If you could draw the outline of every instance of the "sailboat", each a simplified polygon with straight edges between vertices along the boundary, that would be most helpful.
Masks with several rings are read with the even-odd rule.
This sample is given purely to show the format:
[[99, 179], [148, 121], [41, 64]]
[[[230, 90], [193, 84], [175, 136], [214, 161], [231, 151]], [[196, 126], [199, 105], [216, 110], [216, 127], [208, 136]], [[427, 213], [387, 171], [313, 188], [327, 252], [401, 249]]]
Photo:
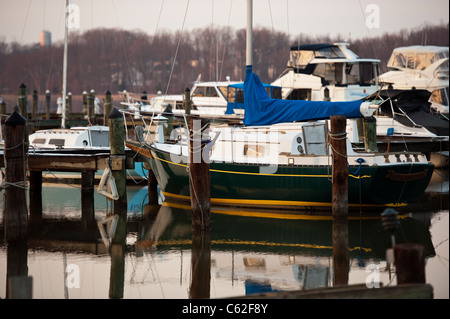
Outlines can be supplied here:
[[[244, 85], [244, 103], [245, 111], [244, 126], [211, 125], [200, 138], [194, 139], [194, 149], [190, 151], [188, 130], [201, 131], [201, 127], [190, 128], [182, 127], [176, 128], [165, 137], [161, 128], [154, 138], [149, 132], [142, 141], [127, 140], [126, 145], [138, 151], [140, 155], [149, 165], [166, 200], [190, 202], [189, 172], [189, 151], [199, 153], [209, 160], [211, 188], [211, 204], [247, 207], [271, 207], [295, 209], [332, 209], [332, 177], [329, 118], [334, 115], [345, 115], [348, 119], [372, 115], [375, 109], [370, 103], [359, 100], [346, 102], [323, 102], [271, 99], [259, 78], [252, 70], [251, 15], [252, 3], [248, 0], [247, 64]], [[413, 202], [423, 194], [433, 173], [434, 165], [428, 162], [424, 154], [407, 152], [395, 153], [356, 152], [347, 138], [348, 183], [348, 208], [401, 206]]]

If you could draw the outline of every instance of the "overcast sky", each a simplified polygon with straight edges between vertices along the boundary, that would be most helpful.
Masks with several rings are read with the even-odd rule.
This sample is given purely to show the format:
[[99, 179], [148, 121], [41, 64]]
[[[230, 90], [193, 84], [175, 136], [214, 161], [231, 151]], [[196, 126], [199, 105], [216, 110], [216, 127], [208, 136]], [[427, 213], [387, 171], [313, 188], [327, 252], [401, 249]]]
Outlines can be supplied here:
[[[348, 40], [369, 36], [375, 37], [384, 33], [449, 22], [449, 0], [279, 0], [254, 0], [254, 27], [265, 27], [286, 33], [292, 36], [299, 34], [341, 36]], [[75, 29], [81, 32], [94, 28], [103, 27], [111, 27], [132, 30], [137, 29], [152, 35], [161, 30], [178, 30], [182, 28], [185, 15], [184, 31], [209, 26], [230, 26], [235, 29], [246, 28], [246, 0], [70, 0], [78, 12], [79, 21], [72, 20], [72, 33]], [[0, 40], [16, 41], [22, 44], [37, 43], [42, 30], [51, 31], [53, 42], [63, 39], [64, 33], [64, 12], [65, 0], [0, 0]]]

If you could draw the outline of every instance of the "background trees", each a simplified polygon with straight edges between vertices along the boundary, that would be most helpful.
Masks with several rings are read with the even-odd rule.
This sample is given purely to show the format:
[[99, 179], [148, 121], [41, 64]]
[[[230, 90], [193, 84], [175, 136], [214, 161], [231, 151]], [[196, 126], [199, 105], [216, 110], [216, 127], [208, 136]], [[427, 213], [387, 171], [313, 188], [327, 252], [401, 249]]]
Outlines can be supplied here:
[[[76, 95], [92, 89], [102, 93], [108, 90], [115, 92], [125, 90], [131, 92], [140, 93], [144, 90], [153, 95], [159, 90], [163, 92], [180, 94], [200, 76], [202, 81], [215, 80], [225, 80], [226, 76], [230, 76], [232, 80], [243, 80], [245, 69], [245, 30], [235, 30], [225, 27], [207, 28], [182, 33], [162, 31], [154, 36], [138, 31], [127, 31], [119, 29], [94, 29], [81, 34], [75, 33], [70, 35], [68, 59], [68, 90]], [[35, 89], [42, 94], [48, 89], [54, 94], [60, 95], [62, 88], [62, 71], [63, 49], [62, 43], [56, 43], [49, 47], [41, 47], [37, 45], [21, 45], [17, 43], [0, 42], [0, 96], [7, 94], [15, 94], [19, 85], [25, 82], [30, 92]], [[257, 27], [254, 31], [254, 68], [263, 82], [271, 83], [284, 69], [288, 58], [290, 46], [300, 43], [329, 43], [343, 41], [340, 37], [332, 38], [327, 36], [313, 37], [303, 34], [298, 35], [290, 39], [285, 33]], [[425, 44], [430, 45], [448, 46], [449, 38], [448, 25], [428, 26], [414, 30], [406, 30], [393, 34], [386, 34], [380, 37], [351, 40], [350, 48], [361, 57], [370, 58], [379, 58], [382, 62], [382, 72], [386, 71], [386, 64], [393, 49], [401, 46]]]

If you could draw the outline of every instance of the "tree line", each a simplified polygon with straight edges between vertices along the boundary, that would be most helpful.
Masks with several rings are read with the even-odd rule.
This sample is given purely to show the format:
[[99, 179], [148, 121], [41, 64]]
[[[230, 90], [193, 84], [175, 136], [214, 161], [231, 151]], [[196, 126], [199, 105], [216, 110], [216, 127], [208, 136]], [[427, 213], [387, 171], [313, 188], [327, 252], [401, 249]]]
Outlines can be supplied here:
[[[67, 87], [70, 92], [77, 94], [93, 89], [101, 94], [108, 90], [112, 92], [123, 91], [154, 94], [158, 91], [170, 94], [181, 94], [185, 88], [190, 88], [195, 80], [199, 78], [203, 81], [225, 80], [228, 75], [233, 80], [243, 80], [245, 72], [245, 43], [246, 33], [244, 29], [237, 30], [227, 27], [205, 28], [182, 32], [163, 31], [152, 36], [140, 31], [131, 31], [101, 28], [79, 33], [70, 34], [68, 45], [68, 68]], [[30, 91], [35, 89], [41, 94], [47, 90], [55, 94], [61, 94], [62, 88], [63, 43], [56, 43], [50, 46], [24, 45], [15, 42], [9, 43], [0, 40], [0, 95], [16, 93], [20, 84], [24, 82]], [[310, 36], [304, 33], [290, 38], [286, 33], [263, 28], [255, 28], [253, 32], [253, 59], [254, 69], [263, 82], [270, 83], [286, 68], [290, 46], [298, 44], [343, 42], [343, 37], [317, 36]], [[351, 41], [349, 48], [361, 57], [368, 58], [379, 58], [382, 62], [382, 72], [386, 71], [386, 64], [394, 48], [402, 46], [425, 44], [443, 46], [449, 46], [449, 23], [432, 26], [427, 26], [411, 30], [403, 30], [397, 33], [389, 33], [373, 38], [368, 37]]]

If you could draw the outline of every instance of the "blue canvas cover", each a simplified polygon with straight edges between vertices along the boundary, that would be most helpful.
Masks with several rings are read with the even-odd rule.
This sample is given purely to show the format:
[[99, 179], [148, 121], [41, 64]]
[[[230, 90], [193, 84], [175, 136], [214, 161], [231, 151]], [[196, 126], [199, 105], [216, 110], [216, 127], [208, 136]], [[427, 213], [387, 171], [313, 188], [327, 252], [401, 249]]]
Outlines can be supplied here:
[[[244, 109], [244, 103], [236, 102], [232, 102], [228, 101], [227, 104], [227, 108], [225, 114], [235, 114], [234, 109]], [[275, 86], [268, 84], [262, 83], [263, 87], [267, 90], [268, 89], [270, 89], [271, 95], [273, 95], [273, 93], [272, 89], [280, 89], [281, 91], [281, 87]], [[244, 88], [244, 82], [240, 82], [240, 83], [231, 84], [227, 87], [235, 88], [236, 89], [243, 90]], [[226, 98], [229, 99], [229, 97]]]
[[360, 106], [364, 101], [360, 100], [345, 102], [329, 102], [296, 100], [291, 100], [271, 99], [264, 88], [264, 87], [258, 76], [252, 72], [252, 66], [246, 66], [246, 75], [244, 83], [244, 106], [245, 112], [244, 125], [249, 126], [258, 126], [289, 122], [328, 119], [334, 115], [344, 115], [348, 118], [361, 118]]

